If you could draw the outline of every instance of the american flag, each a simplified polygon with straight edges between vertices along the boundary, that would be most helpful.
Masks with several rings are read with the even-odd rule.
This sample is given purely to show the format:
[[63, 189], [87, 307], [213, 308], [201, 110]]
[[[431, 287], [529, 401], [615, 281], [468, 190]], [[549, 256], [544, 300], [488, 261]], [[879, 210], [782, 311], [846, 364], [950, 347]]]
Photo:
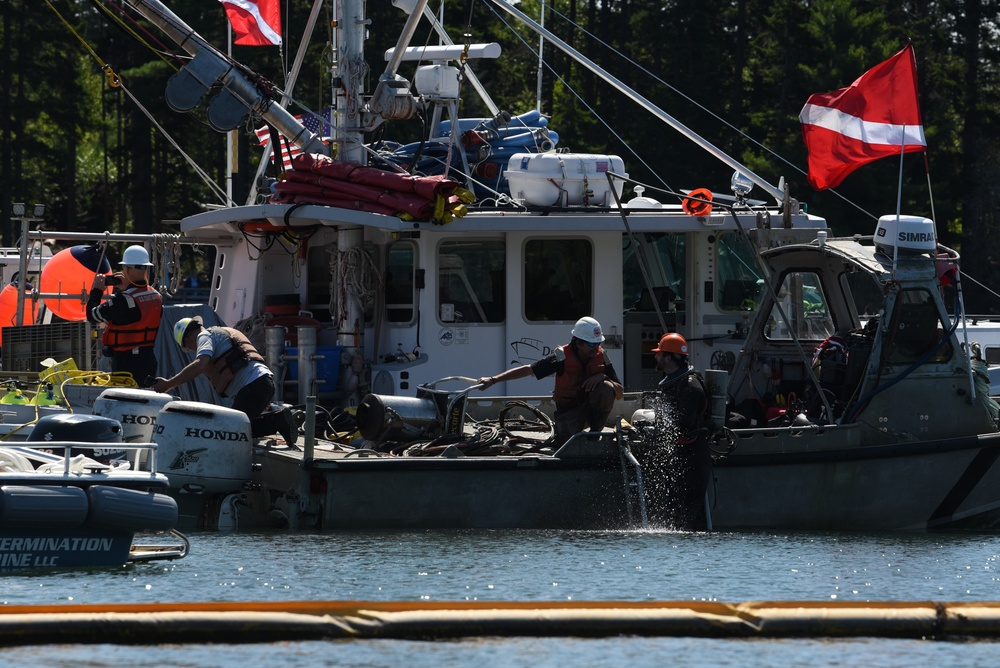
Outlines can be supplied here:
[[[295, 118], [301, 122], [310, 131], [323, 137], [332, 135], [331, 119], [332, 115], [332, 107], [322, 110], [322, 117], [318, 114], [296, 115]], [[283, 169], [287, 170], [291, 169], [291, 162], [294, 157], [302, 153], [301, 149], [286, 139], [283, 135], [279, 135], [280, 139], [280, 147], [283, 165]], [[270, 138], [270, 128], [267, 124], [255, 130], [260, 146], [265, 146]], [[271, 147], [276, 151], [278, 147]]]

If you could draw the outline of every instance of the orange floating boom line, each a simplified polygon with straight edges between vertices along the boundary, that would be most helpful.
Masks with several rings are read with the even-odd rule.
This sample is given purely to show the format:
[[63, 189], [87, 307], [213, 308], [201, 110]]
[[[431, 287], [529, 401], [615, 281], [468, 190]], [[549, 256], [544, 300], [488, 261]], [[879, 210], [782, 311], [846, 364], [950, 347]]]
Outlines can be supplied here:
[[428, 639], [432, 638], [546, 636], [603, 637], [629, 635], [676, 637], [874, 637], [956, 639], [1000, 637], [1000, 602], [844, 602], [770, 601], [738, 603], [683, 601], [565, 601], [543, 602], [294, 601], [290, 602], [218, 602], [206, 603], [86, 604], [0, 607], [0, 646], [58, 643], [94, 644], [235, 643], [344, 638]]

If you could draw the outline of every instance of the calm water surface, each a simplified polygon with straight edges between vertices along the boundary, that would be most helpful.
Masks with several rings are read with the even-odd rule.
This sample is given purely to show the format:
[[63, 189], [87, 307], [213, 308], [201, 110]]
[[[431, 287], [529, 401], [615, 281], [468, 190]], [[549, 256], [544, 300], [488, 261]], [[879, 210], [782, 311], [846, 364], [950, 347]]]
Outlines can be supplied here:
[[[933, 601], [1000, 601], [1000, 537], [980, 534], [830, 534], [496, 531], [379, 532], [322, 534], [192, 533], [191, 555], [180, 561], [137, 565], [123, 569], [3, 576], [0, 605], [204, 601], [397, 600], [414, 601], [707, 600], [733, 603], [752, 600]], [[999, 647], [993, 641], [945, 642], [869, 638], [846, 640], [723, 640], [625, 637], [600, 639], [546, 638], [488, 638], [454, 641], [319, 641], [259, 645], [111, 646], [51, 646], [2, 649], [0, 659], [8, 666], [237, 666], [252, 661], [305, 661], [314, 666], [434, 666], [476, 662], [484, 666], [638, 665], [831, 666], [995, 665]]]

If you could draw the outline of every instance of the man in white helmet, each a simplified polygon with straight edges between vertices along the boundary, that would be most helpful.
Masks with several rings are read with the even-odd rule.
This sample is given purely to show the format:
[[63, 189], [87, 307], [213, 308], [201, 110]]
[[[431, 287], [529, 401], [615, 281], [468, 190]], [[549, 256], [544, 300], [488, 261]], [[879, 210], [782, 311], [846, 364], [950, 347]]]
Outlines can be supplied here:
[[[162, 313], [162, 298], [158, 291], [148, 284], [148, 270], [152, 265], [145, 247], [134, 245], [124, 251], [120, 264], [121, 270], [112, 276], [97, 274], [94, 279], [86, 308], [86, 319], [97, 326], [104, 325], [102, 340], [104, 354], [111, 358], [112, 372], [129, 372], [140, 387], [145, 387], [156, 374], [157, 364], [154, 347]], [[112, 298], [102, 302], [107, 285], [117, 286]]]
[[204, 328], [201, 316], [180, 319], [174, 326], [174, 338], [184, 351], [196, 351], [196, 358], [170, 379], [156, 378], [151, 389], [158, 392], [166, 392], [203, 374], [207, 376], [220, 397], [233, 397], [232, 408], [243, 412], [250, 418], [252, 436], [256, 438], [280, 433], [288, 446], [297, 450], [298, 424], [287, 407], [277, 411], [267, 411], [273, 398], [275, 387], [272, 373], [263, 358], [244, 334], [234, 328], [219, 326]]
[[623, 388], [615, 370], [600, 344], [605, 340], [599, 322], [590, 316], [577, 321], [571, 332], [571, 343], [556, 348], [553, 353], [527, 365], [511, 368], [495, 376], [479, 378], [480, 389], [484, 390], [500, 382], [524, 378], [533, 374], [538, 380], [556, 374], [553, 396], [555, 403], [555, 445], [561, 445], [572, 435], [589, 426], [591, 431], [599, 431], [603, 429], [616, 399], [623, 398]]

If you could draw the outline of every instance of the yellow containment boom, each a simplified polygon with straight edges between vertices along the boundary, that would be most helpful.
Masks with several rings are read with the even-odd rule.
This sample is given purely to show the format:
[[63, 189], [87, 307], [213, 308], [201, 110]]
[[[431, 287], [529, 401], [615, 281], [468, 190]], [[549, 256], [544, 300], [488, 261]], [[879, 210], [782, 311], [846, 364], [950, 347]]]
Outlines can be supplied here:
[[95, 644], [234, 643], [329, 639], [433, 639], [489, 636], [602, 637], [623, 635], [727, 638], [734, 637], [780, 638], [791, 637], [882, 637], [951, 640], [1000, 637], [1000, 602], [945, 603], [941, 602], [750, 602], [740, 603], [668, 601], [654, 602], [599, 601], [589, 602], [427, 602], [307, 601], [299, 602], [253, 602], [27, 606], [0, 607], [0, 646], [60, 643]]

